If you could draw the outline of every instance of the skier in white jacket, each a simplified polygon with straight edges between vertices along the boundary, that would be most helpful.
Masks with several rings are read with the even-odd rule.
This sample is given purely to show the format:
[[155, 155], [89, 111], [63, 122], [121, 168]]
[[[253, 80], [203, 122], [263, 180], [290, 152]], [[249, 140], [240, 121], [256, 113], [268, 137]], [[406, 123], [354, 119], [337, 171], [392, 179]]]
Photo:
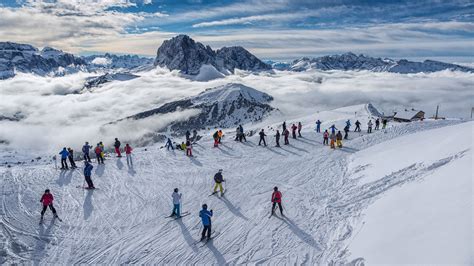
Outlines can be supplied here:
[[170, 216], [171, 217], [175, 215], [176, 215], [177, 218], [180, 218], [180, 209], [182, 193], [178, 193], [178, 188], [175, 188], [173, 194], [172, 192], [173, 207], [174, 205], [172, 213]]

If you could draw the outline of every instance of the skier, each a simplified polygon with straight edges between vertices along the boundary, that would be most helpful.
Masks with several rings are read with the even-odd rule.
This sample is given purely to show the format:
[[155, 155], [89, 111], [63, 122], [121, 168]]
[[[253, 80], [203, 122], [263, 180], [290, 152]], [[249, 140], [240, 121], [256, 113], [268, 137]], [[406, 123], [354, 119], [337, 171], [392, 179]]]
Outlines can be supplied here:
[[85, 142], [85, 146], [84, 144], [82, 148], [83, 156], [84, 160], [90, 162], [91, 162], [91, 160], [89, 154], [90, 149], [94, 147], [90, 146], [88, 142]]
[[188, 129], [185, 134], [186, 138], [186, 140], [187, 142], [190, 138], [190, 134], [191, 134]]
[[291, 127], [292, 131], [292, 135], [293, 139], [296, 139], [296, 133], [297, 127], [294, 123]]
[[284, 139], [284, 145], [289, 145], [289, 134], [290, 134], [288, 129], [286, 129], [283, 131]]
[[336, 135], [336, 139], [337, 147], [342, 148], [342, 137], [343, 139], [342, 134], [339, 130], [338, 133]]
[[302, 127], [302, 126], [301, 122], [298, 122], [298, 137], [302, 137], [301, 133]]
[[280, 133], [278, 129], [277, 128], [275, 137], [276, 141], [276, 147], [280, 147], [279, 141], [280, 139]]
[[325, 132], [323, 134], [323, 145], [328, 145], [329, 134], [327, 130], [325, 130]]
[[383, 119], [382, 124], [382, 129], [385, 129], [387, 125], [387, 121], [388, 123], [387, 119]]
[[259, 145], [260, 147], [262, 140], [264, 144], [265, 147], [266, 145], [265, 136], [267, 135], [264, 133], [264, 129], [262, 129], [259, 133], [260, 138], [258, 146]]
[[355, 123], [356, 127], [354, 131], [355, 132], [360, 132], [361, 131], [360, 127], [361, 123], [360, 124], [359, 120], [355, 120], [357, 121]]
[[59, 169], [66, 169], [67, 171], [68, 167], [67, 161], [69, 154], [69, 153], [66, 148], [65, 146], [62, 151], [58, 153], [61, 155], [61, 168]]
[[92, 168], [93, 170], [93, 165], [87, 161], [85, 161], [84, 164], [84, 168], [83, 173], [84, 171], [84, 177], [86, 182], [88, 186], [87, 188], [90, 189], [95, 189], [94, 185], [91, 178]]
[[287, 129], [286, 126], [286, 121], [284, 121], [282, 125], [282, 132], [283, 132]]
[[330, 136], [330, 141], [331, 139], [330, 143], [330, 147], [331, 149], [335, 149], [336, 134], [335, 133], [331, 133]]
[[380, 120], [378, 117], [375, 122], [375, 130], [379, 130]]
[[217, 189], [218, 187], [221, 193], [221, 197], [224, 193], [224, 190], [222, 184], [222, 183], [226, 181], [223, 178], [222, 174], [223, 170], [219, 168], [218, 173], [215, 174], [214, 179], [215, 183], [214, 188], [214, 190], [212, 194], [216, 194], [217, 193]]
[[174, 150], [174, 148], [171, 140], [168, 136], [165, 146], [169, 152], [170, 148], [173, 150]]
[[331, 134], [335, 134], [335, 131], [338, 130], [335, 126], [334, 124], [330, 127], [331, 131]]
[[318, 120], [316, 122], [316, 132], [319, 133], [320, 133], [320, 128], [321, 122], [322, 121]]
[[103, 143], [101, 142], [103, 141], [99, 142], [100, 148], [101, 148], [101, 152], [100, 154], [103, 162], [104, 159], [105, 161], [105, 147]]
[[191, 140], [193, 141], [191, 142], [196, 142], [197, 140], [197, 131], [195, 128], [193, 131], [193, 135]]
[[240, 137], [240, 127], [237, 127], [236, 130], [236, 134], [235, 141], [239, 141]]
[[53, 205], [53, 202], [54, 198], [49, 189], [46, 189], [40, 200], [40, 201], [43, 205], [43, 207], [41, 213], [41, 221], [43, 220], [44, 214], [46, 211], [48, 207], [49, 207], [51, 211], [52, 211], [55, 218], [59, 218], [58, 217], [56, 210]]
[[72, 148], [68, 147], [70, 148], [67, 149], [69, 154], [68, 153], [68, 158], [71, 165], [71, 168], [75, 169], [76, 167], [77, 169], [74, 159], [74, 150], [73, 152]]
[[178, 218], [182, 217], [179, 215], [181, 214], [180, 209], [182, 193], [178, 193], [178, 188], [175, 188], [173, 193], [172, 194], [173, 207], [172, 214], [171, 213], [170, 217], [173, 217], [175, 214], [177, 218]]
[[212, 225], [211, 222], [211, 217], [213, 216], [213, 212], [212, 208], [209, 212], [207, 209], [208, 208], [207, 204], [203, 204], [202, 206], [202, 210], [199, 213], [199, 218], [200, 216], [202, 221], [203, 227], [204, 227], [202, 232], [201, 241], [203, 241], [206, 237], [206, 232], [207, 234], [207, 240], [210, 240], [211, 236]]
[[243, 129], [242, 125], [239, 125], [240, 131], [240, 135], [239, 139], [241, 143], [242, 142], [242, 138], [246, 143], [246, 138], [244, 133], [244, 129]]
[[345, 136], [344, 134], [344, 139], [348, 139], [348, 134], [350, 130], [350, 126], [346, 125], [344, 128]]
[[102, 155], [102, 150], [100, 144], [101, 143], [98, 143], [94, 150], [94, 151], [96, 155], [98, 165], [99, 164], [104, 164], [104, 161]]
[[126, 145], [124, 148], [124, 150], [126, 154], [127, 165], [132, 166], [133, 168], [133, 163], [131, 154], [133, 149], [132, 148], [127, 142]]
[[184, 140], [180, 146], [179, 146], [181, 150], [186, 151], [186, 143], [185, 145]]
[[372, 133], [372, 126], [373, 124], [371, 120], [369, 120], [368, 124], [367, 122], [368, 128], [367, 133]]
[[272, 206], [271, 215], [274, 215], [275, 210], [277, 203], [279, 208], [279, 209], [282, 216], [284, 216], [283, 212], [282, 203], [281, 205], [282, 199], [282, 194], [279, 190], [278, 192], [278, 187], [274, 187], [274, 191], [272, 194], [271, 203], [272, 201]]
[[351, 123], [349, 119], [346, 121], [346, 125], [350, 130]]
[[218, 142], [220, 145], [221, 141], [223, 134], [222, 130], [219, 130], [218, 133]]
[[192, 144], [190, 140], [187, 140], [186, 145], [186, 155], [191, 157], [193, 156], [192, 153]]
[[121, 155], [120, 148], [121, 144], [119, 140], [117, 139], [119, 138], [115, 138], [115, 144], [114, 142], [115, 151], [117, 155], [117, 157], [122, 157]]
[[214, 147], [218, 147], [219, 140], [218, 135], [218, 131], [216, 131], [213, 135], [214, 143]]

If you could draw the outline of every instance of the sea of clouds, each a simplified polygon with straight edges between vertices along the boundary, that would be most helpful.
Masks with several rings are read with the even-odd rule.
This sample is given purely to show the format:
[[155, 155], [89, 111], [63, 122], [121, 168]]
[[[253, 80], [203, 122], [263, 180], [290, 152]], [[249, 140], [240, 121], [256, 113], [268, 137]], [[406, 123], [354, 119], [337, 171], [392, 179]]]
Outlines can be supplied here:
[[132, 141], [146, 134], [162, 130], [172, 121], [184, 120], [197, 113], [193, 110], [177, 112], [163, 116], [156, 116], [142, 121], [126, 122], [109, 125], [107, 124], [137, 113], [155, 108], [165, 103], [195, 95], [206, 89], [232, 82], [241, 83], [272, 95], [275, 99], [271, 104], [282, 112], [282, 120], [308, 115], [319, 111], [357, 104], [371, 103], [387, 114], [406, 108], [424, 109], [427, 117], [433, 115], [438, 104], [442, 116], [468, 119], [474, 103], [474, 74], [469, 73], [446, 71], [427, 74], [408, 74], [334, 71], [330, 72], [311, 71], [305, 72], [295, 72], [277, 71], [273, 73], [254, 74], [238, 70], [236, 74], [204, 82], [194, 81], [183, 77], [177, 72], [158, 68], [148, 72], [138, 73], [141, 77], [133, 80], [112, 82], [91, 90], [83, 90], [83, 83], [91, 74], [79, 73], [62, 77], [40, 77], [28, 74], [18, 74], [15, 78], [0, 81], [0, 116], [12, 117], [16, 113], [26, 117], [19, 121], [0, 121], [0, 141], [7, 142], [3, 146], [9, 149], [49, 152], [58, 150], [64, 146], [70, 146], [78, 150], [86, 140], [93, 144], [103, 140], [106, 145], [112, 143], [114, 138]]

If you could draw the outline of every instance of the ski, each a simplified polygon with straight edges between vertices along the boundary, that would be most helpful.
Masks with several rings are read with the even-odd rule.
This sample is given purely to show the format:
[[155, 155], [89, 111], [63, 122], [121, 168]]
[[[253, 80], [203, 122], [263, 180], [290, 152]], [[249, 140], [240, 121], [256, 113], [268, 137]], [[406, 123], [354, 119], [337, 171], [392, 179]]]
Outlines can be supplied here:
[[92, 188], [81, 186], [76, 186], [76, 188], [80, 188], [88, 190], [96, 190], [99, 188]]
[[210, 196], [217, 194], [219, 192], [214, 192], [209, 195]]
[[220, 235], [220, 232], [216, 232], [212, 234], [211, 238], [203, 240], [204, 241], [199, 241], [202, 242], [204, 243], [199, 247], [203, 247], [205, 246], [211, 241], [215, 238]]
[[190, 213], [183, 213], [183, 215], [182, 213], [180, 217], [175, 217], [174, 220], [177, 220], [182, 218], [183, 217], [190, 215]]
[[[183, 216], [186, 216], [190, 214], [189, 212], [182, 212], [181, 214], [181, 218]], [[176, 217], [175, 217], [174, 213], [173, 215], [167, 216], [164, 218], [178, 218]]]
[[53, 217], [61, 222], [63, 222], [62, 219], [57, 216]]
[[41, 218], [39, 224], [40, 225], [44, 224], [43, 223], [43, 218]]

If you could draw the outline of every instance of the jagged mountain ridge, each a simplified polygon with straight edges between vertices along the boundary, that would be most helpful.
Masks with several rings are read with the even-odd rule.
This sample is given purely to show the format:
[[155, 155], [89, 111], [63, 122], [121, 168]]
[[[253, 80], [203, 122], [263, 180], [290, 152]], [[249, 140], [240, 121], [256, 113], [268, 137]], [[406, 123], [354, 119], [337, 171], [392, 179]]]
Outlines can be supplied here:
[[431, 60], [426, 60], [422, 62], [415, 62], [404, 59], [399, 60], [376, 58], [361, 54], [359, 55], [350, 52], [339, 55], [332, 55], [314, 58], [309, 58], [305, 57], [300, 59], [295, 60], [284, 69], [294, 71], [304, 71], [312, 69], [325, 70], [323, 71], [336, 70], [353, 70], [357, 71], [362, 70], [366, 70], [376, 72], [388, 72], [404, 74], [415, 73], [428, 73], [446, 70], [469, 72], [474, 72], [474, 69], [458, 65]]
[[209, 46], [204, 46], [201, 42], [196, 42], [187, 35], [179, 35], [171, 39], [164, 41], [157, 51], [157, 56], [154, 63], [157, 66], [166, 67], [171, 70], [179, 70], [181, 73], [191, 75], [198, 75], [203, 65], [211, 65], [219, 71], [226, 74], [233, 73], [236, 68], [238, 69], [254, 71], [267, 70], [272, 68], [260, 60], [242, 47], [237, 46], [231, 47], [224, 47], [215, 51]]
[[179, 134], [191, 129], [202, 129], [210, 127], [220, 127], [227, 128], [247, 123], [261, 120], [266, 115], [275, 109], [267, 103], [273, 100], [272, 96], [241, 84], [235, 83], [228, 84], [208, 89], [196, 96], [168, 103], [154, 109], [136, 114], [126, 118], [135, 120], [147, 118], [154, 115], [171, 113], [179, 110], [196, 109], [200, 110], [199, 114], [188, 119], [187, 121], [177, 122], [171, 125], [171, 130]]

